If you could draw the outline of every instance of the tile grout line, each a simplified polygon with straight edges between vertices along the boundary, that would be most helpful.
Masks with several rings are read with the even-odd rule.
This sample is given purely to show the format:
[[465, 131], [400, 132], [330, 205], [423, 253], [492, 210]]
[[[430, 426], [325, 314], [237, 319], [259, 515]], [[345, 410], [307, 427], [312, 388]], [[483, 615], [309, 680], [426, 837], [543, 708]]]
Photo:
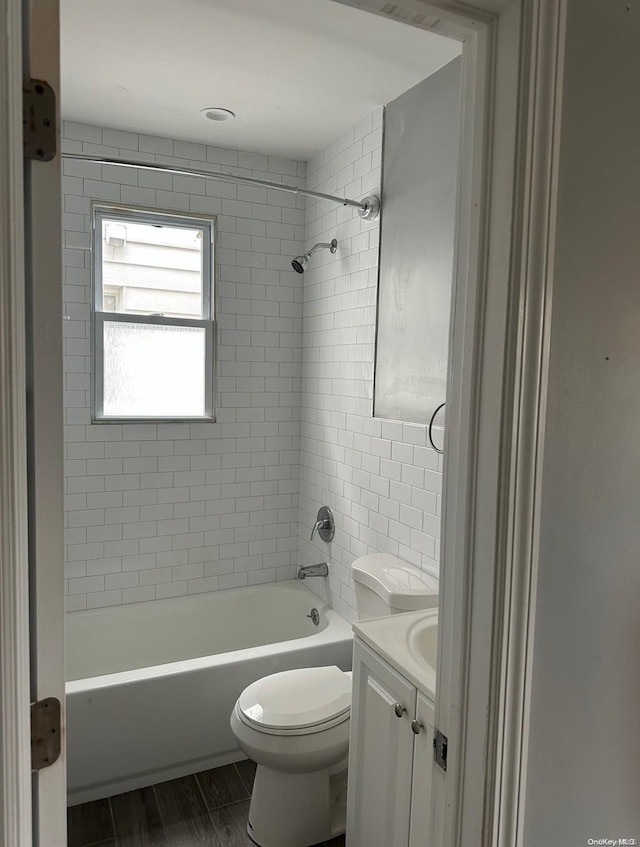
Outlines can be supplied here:
[[156, 787], [155, 783], [149, 787], [151, 787], [158, 812], [162, 828], [163, 833], [165, 837], [167, 844], [170, 844], [169, 837], [159, 801], [157, 796]]
[[113, 835], [113, 839], [115, 843], [115, 847], [118, 847], [118, 839], [116, 827], [115, 822], [115, 817], [111, 801], [111, 797], [108, 798], [108, 806], [112, 825]]
[[227, 808], [231, 806], [236, 805], [247, 802], [251, 798], [242, 798], [244, 799], [232, 801], [227, 803], [220, 804], [214, 807], [210, 808], [205, 804], [207, 811], [215, 811], [219, 809]]
[[234, 762], [233, 765], [242, 785], [247, 792], [248, 796], [244, 800], [251, 800], [252, 794], [252, 787], [250, 788], [244, 778], [239, 768], [238, 767], [237, 762]]
[[216, 837], [220, 845], [222, 845], [219, 835], [218, 829], [212, 816], [202, 789], [197, 773], [193, 774], [196, 785], [198, 791], [204, 804], [207, 816], [210, 822]]
[[[86, 842], [78, 846], [80, 847], [102, 847], [102, 845], [109, 844], [117, 839], [113, 838], [109, 838], [107, 839], [103, 839], [99, 841]], [[116, 846], [117, 847], [117, 843]]]

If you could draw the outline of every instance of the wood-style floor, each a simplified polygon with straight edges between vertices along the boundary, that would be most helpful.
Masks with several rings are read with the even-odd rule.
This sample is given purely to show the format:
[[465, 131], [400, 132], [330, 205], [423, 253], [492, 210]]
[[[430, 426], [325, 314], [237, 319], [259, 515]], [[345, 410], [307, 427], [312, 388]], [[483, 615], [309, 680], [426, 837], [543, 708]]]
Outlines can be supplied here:
[[[202, 847], [256, 847], [246, 833], [246, 824], [255, 769], [255, 765], [248, 760], [70, 808], [68, 812], [68, 847]], [[327, 843], [326, 847], [344, 847], [344, 836]]]

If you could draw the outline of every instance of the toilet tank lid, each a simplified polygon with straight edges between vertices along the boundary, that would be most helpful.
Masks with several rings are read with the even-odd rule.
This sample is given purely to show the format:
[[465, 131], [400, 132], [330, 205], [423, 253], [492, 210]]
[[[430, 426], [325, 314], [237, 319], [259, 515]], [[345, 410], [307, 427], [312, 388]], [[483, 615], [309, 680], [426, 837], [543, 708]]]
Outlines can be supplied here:
[[422, 607], [415, 602], [422, 598], [438, 594], [439, 586], [436, 578], [389, 554], [379, 553], [360, 557], [352, 563], [352, 573], [354, 581], [366, 586], [378, 594], [389, 606], [400, 609], [412, 610]]

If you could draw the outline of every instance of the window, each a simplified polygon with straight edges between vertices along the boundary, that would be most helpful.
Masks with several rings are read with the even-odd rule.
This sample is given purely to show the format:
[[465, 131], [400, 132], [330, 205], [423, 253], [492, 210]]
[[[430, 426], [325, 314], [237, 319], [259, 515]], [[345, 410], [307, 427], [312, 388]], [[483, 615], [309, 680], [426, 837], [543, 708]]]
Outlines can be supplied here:
[[93, 381], [93, 420], [98, 421], [213, 419], [214, 344], [213, 279], [214, 220], [116, 207], [93, 206], [93, 292], [92, 325]]

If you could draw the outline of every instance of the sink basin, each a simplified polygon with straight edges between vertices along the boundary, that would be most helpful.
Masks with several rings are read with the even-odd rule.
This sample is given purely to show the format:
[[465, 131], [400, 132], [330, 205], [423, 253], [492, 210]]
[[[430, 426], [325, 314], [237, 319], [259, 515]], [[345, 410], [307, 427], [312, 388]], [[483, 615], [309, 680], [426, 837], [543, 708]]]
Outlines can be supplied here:
[[358, 621], [354, 624], [353, 629], [357, 636], [397, 670], [431, 700], [435, 699], [436, 681], [438, 609], [432, 609], [415, 611]]
[[437, 657], [437, 632], [438, 620], [437, 615], [429, 615], [429, 616], [414, 623], [407, 632], [407, 644], [409, 651], [416, 661], [426, 663], [435, 673]]

